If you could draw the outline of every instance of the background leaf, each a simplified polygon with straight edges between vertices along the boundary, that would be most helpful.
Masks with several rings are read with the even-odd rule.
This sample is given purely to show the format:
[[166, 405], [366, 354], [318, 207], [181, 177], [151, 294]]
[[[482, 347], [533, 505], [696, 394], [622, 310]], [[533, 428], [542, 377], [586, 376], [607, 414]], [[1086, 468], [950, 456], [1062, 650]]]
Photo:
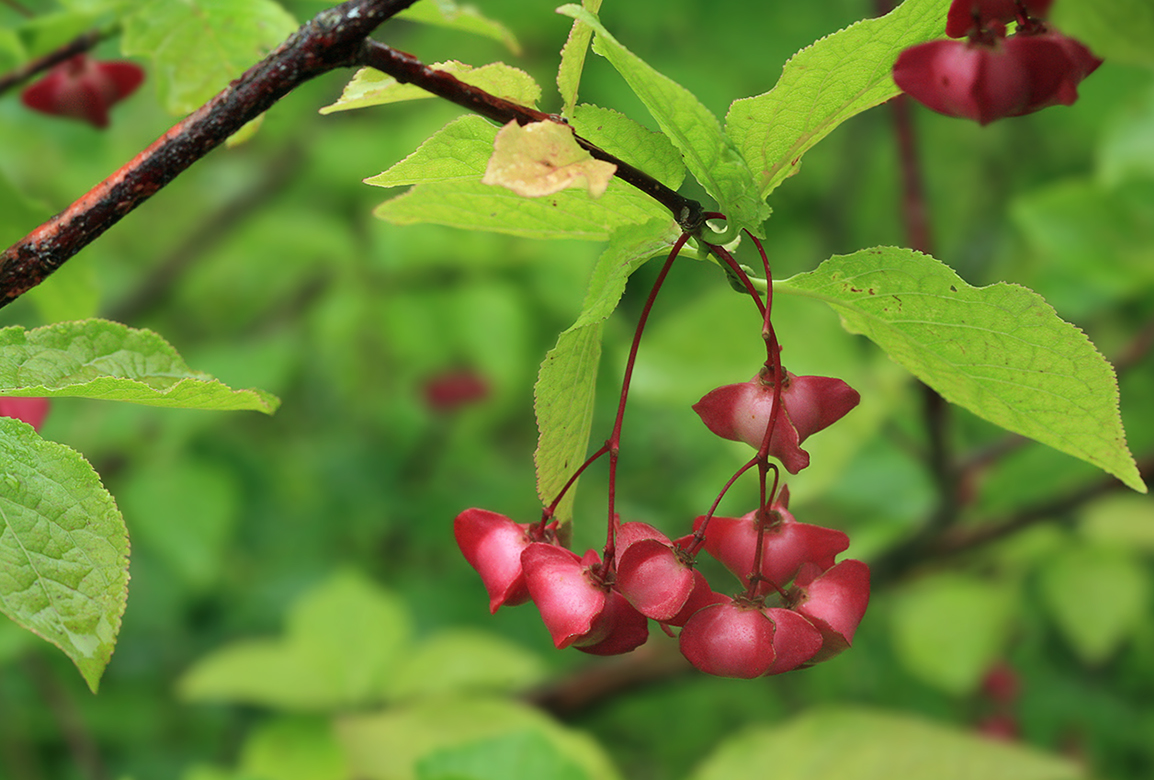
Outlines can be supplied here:
[[397, 14], [394, 18], [423, 23], [469, 33], [493, 39], [503, 44], [514, 54], [521, 54], [521, 47], [511, 30], [502, 23], [486, 17], [475, 7], [470, 5], [462, 6], [449, 0], [424, 0], [413, 5]]
[[1144, 0], [1065, 0], [1055, 5], [1052, 15], [1053, 24], [1064, 33], [1078, 39], [1086, 45], [1099, 57], [1118, 62], [1154, 67], [1154, 6]]
[[1027, 289], [1003, 283], [981, 288], [971, 287], [946, 266], [931, 257], [907, 249], [877, 248], [829, 259], [815, 270], [774, 284], [775, 291], [818, 298], [836, 309], [848, 331], [868, 336], [893, 359], [949, 400], [996, 424], [1094, 464], [1141, 493], [1146, 489], [1127, 447], [1118, 410], [1118, 389], [1112, 368], [1078, 329], [1060, 319], [1045, 301]]
[[1112, 656], [1126, 639], [1134, 633], [1142, 622], [1148, 619], [1152, 581], [1149, 572], [1129, 549], [1095, 545], [1078, 544], [1049, 557], [1043, 564], [1039, 579], [1043, 600], [1066, 640], [1082, 660], [1089, 664], [1100, 665]]
[[223, 410], [255, 410], [272, 413], [280, 402], [273, 396], [260, 390], [234, 391], [209, 375], [191, 371], [170, 344], [154, 333], [103, 320], [87, 320], [78, 322], [67, 322], [30, 330], [17, 326], [0, 329], [0, 394], [21, 396], [82, 397], [124, 401], [155, 406]]
[[150, 77], [154, 80], [165, 108], [175, 115], [188, 113], [203, 104], [287, 38], [298, 27], [295, 19], [279, 4], [270, 0], [152, 0], [144, 3], [125, 19], [121, 48], [127, 56], [151, 57]]
[[124, 521], [97, 474], [83, 457], [65, 446], [41, 439], [27, 424], [8, 418], [0, 418], [0, 610], [15, 622], [56, 645], [71, 658], [94, 693], [116, 643], [127, 595], [129, 545]]
[[750, 767], [773, 767], [773, 776], [798, 780], [890, 780], [894, 778], [933, 778], [937, 780], [969, 780], [978, 776], [987, 780], [1070, 780], [1086, 776], [1074, 763], [1006, 742], [992, 740], [912, 717], [876, 710], [843, 707], [815, 710], [780, 726], [756, 728], [727, 741], [690, 776], [692, 780], [730, 780], [747, 772]]
[[891, 621], [892, 639], [897, 656], [911, 672], [929, 684], [956, 696], [974, 693], [984, 675], [1005, 652], [1015, 611], [1014, 587], [960, 574], [946, 574], [916, 581], [896, 598]]
[[761, 198], [766, 196], [797, 169], [801, 156], [842, 122], [899, 94], [890, 72], [899, 52], [910, 46], [944, 36], [944, 21], [948, 4], [947, 0], [907, 0], [884, 17], [864, 20], [820, 40], [797, 53], [785, 66], [777, 85], [766, 94], [734, 101], [727, 114], [725, 131], [752, 169]]

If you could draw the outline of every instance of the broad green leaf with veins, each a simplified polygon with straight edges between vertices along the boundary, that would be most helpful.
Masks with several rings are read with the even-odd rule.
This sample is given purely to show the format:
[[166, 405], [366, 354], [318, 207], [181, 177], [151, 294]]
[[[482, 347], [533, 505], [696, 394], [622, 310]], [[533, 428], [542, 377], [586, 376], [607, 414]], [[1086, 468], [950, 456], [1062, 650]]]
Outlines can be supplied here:
[[1113, 369], [1080, 330], [1062, 320], [1040, 296], [1025, 288], [1005, 283], [973, 288], [938, 260], [912, 250], [881, 247], [829, 259], [817, 269], [774, 284], [774, 291], [821, 299], [838, 312], [847, 330], [867, 336], [891, 357], [948, 400], [989, 421], [1096, 465], [1140, 493], [1147, 491], [1127, 446], [1120, 417], [1118, 388]]
[[[497, 96], [525, 106], [535, 106], [541, 95], [541, 88], [530, 75], [514, 67], [498, 62], [476, 67], [454, 61], [431, 64], [432, 69], [452, 75], [464, 83], [477, 87]], [[332, 104], [320, 109], [321, 114], [435, 97], [433, 94], [415, 85], [400, 83], [393, 77], [371, 68], [362, 68], [345, 87], [340, 98]]]
[[32, 397], [79, 397], [126, 401], [153, 406], [218, 410], [252, 410], [272, 413], [280, 403], [274, 396], [259, 390], [233, 390], [207, 374], [192, 371], [168, 343], [152, 331], [132, 329], [122, 324], [101, 320], [60, 323], [31, 330], [16, 326], [0, 329], [0, 395]]
[[[535, 405], [540, 435], [535, 457], [539, 497], [547, 506], [585, 459], [591, 429], [595, 386], [598, 371], [603, 324], [616, 307], [624, 291], [628, 277], [647, 260], [669, 249], [681, 234], [676, 224], [669, 217], [615, 231], [594, 269], [581, 313], [573, 326], [561, 334], [555, 347], [548, 352], [542, 364], [535, 390]], [[571, 517], [575, 485], [559, 505], [556, 517], [564, 521]]]
[[734, 101], [726, 116], [726, 133], [751, 167], [759, 195], [764, 198], [797, 169], [801, 156], [842, 122], [899, 94], [890, 74], [897, 55], [907, 47], [943, 36], [948, 0], [907, 0], [883, 18], [862, 20], [803, 49], [788, 61], [776, 86], [766, 94]]
[[40, 438], [28, 424], [0, 416], [0, 611], [17, 623], [62, 649], [73, 661], [94, 693], [113, 651], [127, 597], [129, 543], [123, 518], [93, 469], [83, 457], [67, 447]]
[[729, 227], [744, 227], [761, 236], [760, 224], [769, 216], [769, 209], [759, 196], [749, 167], [726, 137], [717, 118], [691, 93], [647, 64], [615, 40], [594, 15], [575, 5], [561, 6], [557, 11], [589, 24], [597, 33], [593, 51], [606, 57], [654, 117], [661, 129], [682, 154], [690, 172], [719, 204], [719, 208], [731, 221]]
[[140, 5], [124, 21], [124, 32], [121, 45], [124, 55], [151, 57], [150, 78], [155, 78], [165, 109], [174, 114], [189, 113], [207, 101], [288, 37], [298, 26], [293, 17], [273, 0], [151, 0]]

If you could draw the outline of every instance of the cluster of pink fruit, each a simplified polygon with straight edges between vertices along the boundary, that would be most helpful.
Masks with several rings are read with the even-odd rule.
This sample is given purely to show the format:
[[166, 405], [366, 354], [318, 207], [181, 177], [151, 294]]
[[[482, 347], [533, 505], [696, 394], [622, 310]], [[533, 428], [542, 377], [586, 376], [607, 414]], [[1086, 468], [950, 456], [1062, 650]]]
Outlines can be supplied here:
[[[857, 560], [834, 561], [850, 542], [843, 532], [798, 522], [788, 510], [788, 489], [784, 487], [767, 505], [740, 518], [698, 516], [692, 533], [675, 541], [647, 523], [613, 521], [604, 553], [589, 550], [582, 557], [560, 545], [555, 521], [519, 524], [501, 514], [476, 508], [463, 511], [455, 520], [455, 537], [466, 559], [478, 571], [489, 594], [491, 611], [533, 600], [557, 648], [574, 647], [590, 654], [607, 655], [629, 652], [647, 641], [650, 618], [670, 633], [678, 627], [681, 653], [699, 670], [720, 676], [748, 678], [777, 674], [830, 658], [848, 647], [869, 601], [869, 569]], [[768, 367], [750, 381], [713, 390], [694, 407], [709, 429], [723, 437], [744, 442], [780, 459], [792, 474], [809, 464], [809, 456], [799, 444], [842, 417], [860, 401], [857, 392], [838, 379], [787, 374], [776, 364], [783, 386], [775, 393], [773, 373]], [[694, 563], [699, 548], [707, 551], [742, 581], [744, 593], [731, 597], [714, 591]]]
[[[1000, 118], [1025, 115], [1053, 105], [1072, 105], [1078, 97], [1077, 86], [1102, 63], [1082, 43], [1058, 32], [1044, 21], [1053, 0], [954, 0], [948, 12], [946, 32], [949, 37], [962, 40], [936, 40], [910, 48], [900, 54], [893, 69], [894, 82], [907, 94], [930, 109], [949, 116], [972, 119], [983, 125]], [[1016, 23], [1015, 33], [1007, 37], [1007, 24]]]

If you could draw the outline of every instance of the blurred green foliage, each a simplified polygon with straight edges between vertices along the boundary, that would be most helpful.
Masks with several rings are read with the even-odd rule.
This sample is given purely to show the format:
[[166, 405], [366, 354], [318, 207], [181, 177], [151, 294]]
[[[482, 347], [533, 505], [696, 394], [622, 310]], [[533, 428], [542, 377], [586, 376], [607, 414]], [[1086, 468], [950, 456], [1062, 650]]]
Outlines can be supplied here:
[[[1004, 658], [1021, 676], [1022, 696], [1012, 707], [1024, 742], [1106, 778], [1148, 778], [1154, 771], [1154, 624], [1150, 613], [1152, 500], [1114, 496], [1048, 512], [1045, 522], [964, 555], [913, 562], [877, 590], [852, 652], [814, 669], [750, 683], [673, 672], [648, 685], [616, 688], [564, 713], [564, 727], [506, 693], [565, 681], [611, 662], [555, 650], [531, 607], [487, 615], [485, 592], [451, 540], [450, 520], [466, 506], [484, 506], [521, 519], [536, 515], [532, 386], [540, 359], [577, 315], [599, 244], [532, 241], [425, 226], [394, 228], [370, 217], [382, 195], [360, 182], [389, 168], [460, 111], [435, 100], [321, 117], [351, 74], [329, 74], [280, 101], [248, 143], [211, 154], [0, 316], [0, 323], [31, 326], [97, 314], [161, 332], [191, 365], [238, 387], [261, 387], [283, 399], [276, 416], [164, 410], [59, 398], [43, 433], [85, 454], [125, 513], [132, 541], [131, 589], [117, 650], [95, 697], [60, 652], [6, 622], [0, 624], [0, 775], [16, 780], [131, 777], [217, 778], [488, 777], [471, 768], [510, 754], [554, 778], [623, 776], [640, 780], [733, 775], [753, 767], [781, 777], [830, 777], [795, 754], [863, 748], [860, 722], [893, 752], [928, 738], [945, 740], [929, 756], [983, 754], [978, 741], [955, 742], [997, 708], [979, 687], [986, 662]], [[974, 286], [1006, 280], [1034, 288], [1112, 358], [1124, 356], [1153, 316], [1154, 79], [1148, 69], [1109, 62], [1082, 85], [1078, 104], [983, 127], [919, 111], [916, 121], [935, 238], [934, 254]], [[685, 262], [672, 273], [642, 350], [623, 443], [618, 507], [624, 516], [683, 534], [744, 456], [739, 445], [713, 438], [687, 408], [712, 386], [745, 380], [757, 369], [760, 325], [712, 266]], [[840, 375], [863, 392], [860, 409], [812, 441], [813, 467], [790, 481], [797, 517], [848, 531], [854, 556], [872, 559], [913, 533], [934, 505], [917, 390], [907, 375], [812, 302], [780, 300], [776, 324], [792, 371]], [[861, 0], [785, 4], [726, 0], [609, 0], [600, 18], [621, 42], [721, 115], [732, 99], [766, 91], [796, 49], [875, 11]], [[892, 118], [884, 107], [855, 118], [807, 154], [802, 171], [773, 193], [766, 241], [777, 278], [809, 270], [831, 254], [904, 241]], [[28, 113], [12, 93], [0, 98], [0, 235], [12, 242], [133, 156], [172, 124], [155, 94], [156, 79], [115, 111], [109, 132]], [[428, 61], [510, 62], [549, 86], [570, 21], [525, 0], [485, 0], [483, 12], [510, 27], [525, 51], [517, 58], [493, 40], [396, 21], [379, 37]], [[1023, 445], [972, 473], [960, 527], [975, 528], [1102, 478], [1090, 466], [1037, 445]], [[306, 651], [344, 692], [337, 698], [301, 659], [243, 669], [239, 679], [259, 688], [261, 673], [283, 672], [276, 700], [207, 686], [205, 671], [242, 647], [284, 650], [313, 618], [351, 632], [340, 641]], [[608, 429], [633, 321], [654, 270], [644, 269], [608, 322], [593, 437]], [[1154, 362], [1144, 353], [1121, 373], [1122, 416], [1139, 459], [1154, 451]], [[605, 61], [590, 55], [581, 96], [650, 124], [647, 113]], [[460, 368], [478, 373], [490, 388], [485, 400], [447, 411], [427, 403], [427, 382]], [[605, 471], [596, 467], [581, 480], [574, 548], [601, 544]], [[955, 413], [949, 441], [962, 457], [999, 445], [1004, 434], [977, 418]], [[20, 37], [0, 34], [0, 63], [6, 67], [65, 38], [46, 23]], [[1012, 751], [994, 763], [1029, 777], [1077, 777], [1073, 764]], [[754, 488], [740, 483], [721, 511], [743, 513]], [[300, 21], [324, 5], [302, 0], [283, 4]], [[791, 746], [795, 774], [779, 774], [772, 762]], [[671, 647], [654, 631], [655, 666]], [[0, 26], [16, 25], [16, 12], [0, 5]]]

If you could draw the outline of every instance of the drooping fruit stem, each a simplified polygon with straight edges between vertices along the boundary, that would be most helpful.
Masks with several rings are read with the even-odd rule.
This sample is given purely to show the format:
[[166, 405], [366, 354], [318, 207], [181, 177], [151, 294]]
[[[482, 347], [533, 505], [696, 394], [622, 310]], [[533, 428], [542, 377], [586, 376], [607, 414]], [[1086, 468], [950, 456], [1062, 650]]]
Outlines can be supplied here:
[[655, 280], [638, 319], [623, 375], [617, 413], [611, 434], [603, 449], [607, 449], [609, 457], [609, 470], [607, 496], [608, 510], [607, 540], [603, 554], [603, 569], [606, 574], [613, 565], [615, 550], [615, 533], [617, 521], [615, 506], [617, 467], [624, 415], [634, 368], [642, 335], [651, 311], [662, 286], [674, 262], [690, 236], [689, 232], [683, 232], [673, 245], [665, 262]]

